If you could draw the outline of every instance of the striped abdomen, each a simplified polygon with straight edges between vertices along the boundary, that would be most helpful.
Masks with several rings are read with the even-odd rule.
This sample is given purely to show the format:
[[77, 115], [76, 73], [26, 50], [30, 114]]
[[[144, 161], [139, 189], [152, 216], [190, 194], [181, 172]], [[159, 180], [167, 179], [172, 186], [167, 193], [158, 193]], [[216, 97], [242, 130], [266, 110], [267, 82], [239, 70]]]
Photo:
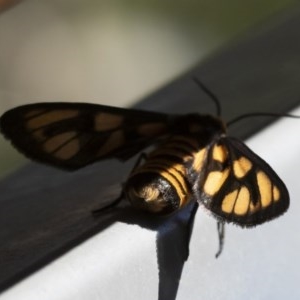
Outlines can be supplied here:
[[194, 139], [180, 136], [172, 138], [148, 155], [146, 162], [142, 165], [133, 170], [126, 184], [124, 189], [127, 199], [137, 208], [159, 214], [168, 214], [182, 207], [190, 201], [192, 191], [187, 172], [196, 152], [199, 151], [197, 143]]

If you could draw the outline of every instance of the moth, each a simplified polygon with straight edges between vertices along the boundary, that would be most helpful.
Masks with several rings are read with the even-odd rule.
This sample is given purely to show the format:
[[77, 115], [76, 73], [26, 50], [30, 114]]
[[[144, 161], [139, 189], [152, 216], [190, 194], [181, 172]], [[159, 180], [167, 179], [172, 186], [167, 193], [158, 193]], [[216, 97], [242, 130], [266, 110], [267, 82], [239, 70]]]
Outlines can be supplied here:
[[[155, 214], [167, 215], [179, 210], [192, 201], [195, 203], [195, 213], [199, 204], [204, 205], [218, 221], [221, 248], [225, 223], [233, 223], [242, 227], [251, 227], [278, 217], [289, 208], [289, 196], [286, 186], [272, 168], [261, 158], [249, 149], [242, 141], [227, 135], [227, 126], [220, 117], [196, 114], [176, 115], [84, 103], [35, 103], [14, 108], [4, 113], [0, 120], [1, 133], [22, 153], [33, 160], [71, 171], [79, 169], [98, 161], [113, 158], [124, 161], [142, 152], [141, 155], [123, 187], [121, 195], [108, 206], [113, 207], [125, 198], [136, 208]], [[198, 81], [203, 90], [210, 95], [213, 100], [217, 101], [216, 97], [202, 83]], [[148, 146], [154, 146], [154, 150], [147, 153], [143, 152]]]

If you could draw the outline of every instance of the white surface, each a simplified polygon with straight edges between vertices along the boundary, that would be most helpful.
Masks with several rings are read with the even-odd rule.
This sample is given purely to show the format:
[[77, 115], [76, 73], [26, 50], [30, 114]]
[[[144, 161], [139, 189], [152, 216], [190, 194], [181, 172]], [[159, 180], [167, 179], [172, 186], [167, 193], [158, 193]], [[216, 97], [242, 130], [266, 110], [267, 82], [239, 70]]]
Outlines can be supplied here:
[[[268, 162], [285, 182], [290, 192], [291, 204], [287, 213], [278, 219], [252, 229], [241, 229], [235, 226], [227, 226], [224, 251], [218, 260], [214, 258], [217, 248], [216, 222], [199, 208], [190, 245], [190, 256], [184, 267], [176, 300], [186, 299], [220, 299], [224, 300], [247, 299], [300, 299], [299, 281], [300, 275], [300, 264], [299, 260], [300, 246], [299, 232], [300, 226], [300, 204], [298, 200], [300, 193], [299, 175], [300, 165], [300, 120], [285, 118], [248, 140], [247, 145]], [[109, 299], [157, 299], [159, 283], [156, 250], [156, 233], [133, 225], [117, 223], [87, 241], [18, 284], [0, 296], [0, 300], [9, 300], [28, 299], [33, 300], [62, 299], [66, 300], [97, 299], [105, 300]], [[300, 109], [292, 112], [300, 116]]]

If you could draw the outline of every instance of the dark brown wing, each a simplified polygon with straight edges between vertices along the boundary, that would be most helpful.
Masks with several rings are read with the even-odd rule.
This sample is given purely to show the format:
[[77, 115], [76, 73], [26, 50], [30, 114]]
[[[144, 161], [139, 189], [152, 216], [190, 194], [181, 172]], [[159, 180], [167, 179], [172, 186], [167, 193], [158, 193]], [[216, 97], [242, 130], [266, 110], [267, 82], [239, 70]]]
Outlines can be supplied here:
[[199, 176], [199, 184], [195, 191], [196, 197], [200, 203], [202, 203], [219, 219], [226, 222], [232, 222], [241, 226], [254, 226], [260, 224], [277, 217], [282, 214], [288, 209], [289, 203], [289, 194], [284, 184], [272, 168], [262, 159], [253, 152], [244, 144], [235, 138], [223, 137], [206, 151], [205, 162]]
[[74, 170], [103, 159], [116, 158], [125, 161], [155, 141], [168, 133], [169, 116], [165, 114], [129, 109], [125, 109], [101, 105], [81, 103], [37, 103], [22, 106], [12, 109], [3, 114], [0, 120], [0, 127], [2, 132], [18, 150], [30, 158], [37, 161], [65, 169]]

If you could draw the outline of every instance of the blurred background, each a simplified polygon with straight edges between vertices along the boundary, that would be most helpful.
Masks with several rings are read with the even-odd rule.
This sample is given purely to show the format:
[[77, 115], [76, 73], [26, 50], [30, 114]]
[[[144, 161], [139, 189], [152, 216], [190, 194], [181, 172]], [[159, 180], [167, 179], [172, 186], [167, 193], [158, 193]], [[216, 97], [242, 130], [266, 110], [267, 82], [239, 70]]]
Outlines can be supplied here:
[[[282, 11], [298, 1], [292, 0], [174, 0], [170, 1], [152, 0], [105, 0], [25, 0], [21, 1], [7, 0], [0, 0], [0, 114], [14, 106], [32, 102], [53, 101], [92, 102], [125, 107], [129, 106], [188, 70], [215, 51], [222, 51], [222, 47], [243, 36], [243, 32], [266, 20], [271, 16]], [[17, 153], [1, 135], [0, 140], [0, 178], [27, 162], [23, 156]]]

